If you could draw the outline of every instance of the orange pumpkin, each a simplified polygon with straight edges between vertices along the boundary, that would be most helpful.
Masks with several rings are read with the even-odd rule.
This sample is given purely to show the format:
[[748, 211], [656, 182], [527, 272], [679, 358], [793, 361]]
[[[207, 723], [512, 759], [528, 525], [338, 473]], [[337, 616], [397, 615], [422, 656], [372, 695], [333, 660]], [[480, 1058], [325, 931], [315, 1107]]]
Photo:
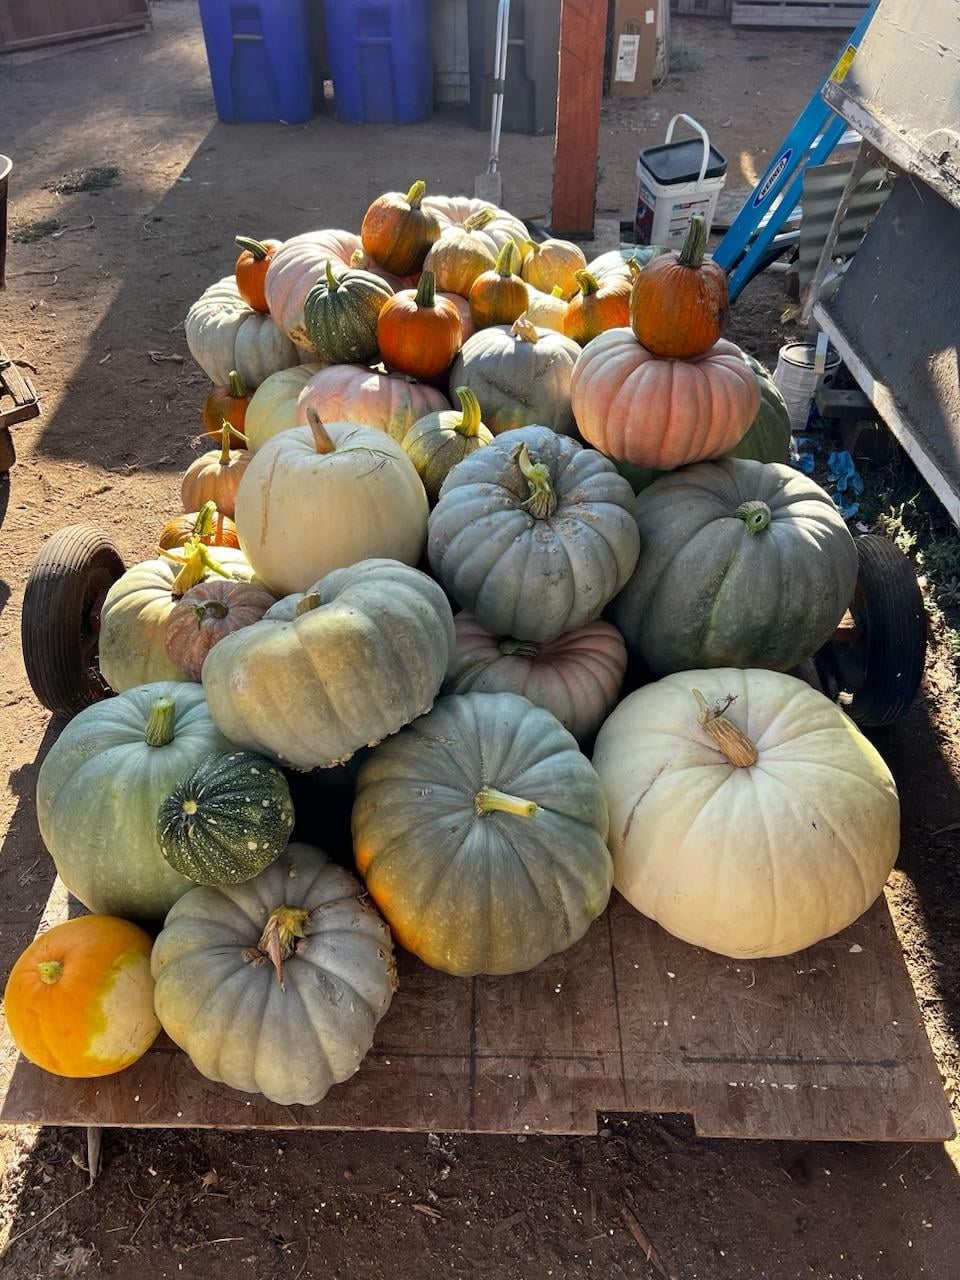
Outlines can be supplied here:
[[563, 333], [582, 346], [606, 330], [629, 324], [630, 282], [624, 279], [613, 277], [600, 281], [586, 269], [575, 272], [581, 290], [569, 303], [563, 319]]
[[469, 294], [469, 306], [474, 325], [478, 328], [485, 328], [493, 325], [512, 324], [527, 308], [529, 301], [529, 292], [526, 283], [514, 272], [519, 260], [519, 254], [513, 241], [508, 239], [500, 249], [494, 270], [484, 272], [474, 281]]
[[726, 274], [714, 261], [704, 261], [706, 229], [703, 217], [695, 214], [682, 249], [652, 259], [635, 277], [630, 300], [630, 324], [639, 343], [654, 355], [670, 358], [692, 358], [707, 352], [722, 336], [729, 318], [729, 298]]
[[199, 511], [208, 500], [214, 502], [219, 510], [233, 520], [237, 489], [251, 456], [246, 448], [235, 450], [230, 449], [231, 428], [229, 423], [224, 421], [221, 432], [221, 448], [204, 453], [191, 464], [184, 476], [181, 487], [181, 500], [185, 512]]
[[190, 681], [200, 681], [203, 662], [212, 647], [227, 635], [256, 622], [276, 603], [275, 598], [264, 588], [255, 584], [215, 578], [189, 588], [173, 607], [167, 618], [164, 634], [164, 648], [171, 661]]
[[216, 504], [211, 501], [204, 503], [199, 511], [182, 514], [168, 521], [161, 532], [158, 541], [158, 547], [162, 550], [171, 550], [184, 545], [191, 539], [196, 537], [203, 545], [239, 548], [239, 540], [234, 522], [218, 511]]
[[10, 1032], [20, 1052], [32, 1063], [53, 1074], [74, 1078], [91, 1078], [115, 1073], [141, 1058], [161, 1030], [153, 1006], [154, 983], [150, 971], [151, 939], [142, 929], [124, 920], [100, 914], [76, 917], [37, 936], [13, 965], [5, 993], [5, 1012]]
[[238, 291], [243, 299], [253, 310], [264, 313], [269, 311], [265, 294], [265, 282], [267, 270], [274, 254], [281, 245], [281, 241], [273, 240], [260, 241], [242, 236], [237, 236], [234, 243], [242, 250], [235, 264], [235, 272]]
[[368, 208], [361, 227], [361, 237], [364, 249], [384, 270], [400, 276], [408, 275], [420, 269], [431, 246], [440, 236], [440, 224], [435, 215], [421, 208], [421, 202], [426, 191], [426, 184], [418, 179], [405, 195], [398, 192], [389, 192], [377, 198]]
[[461, 347], [462, 328], [458, 311], [450, 302], [436, 296], [434, 273], [424, 269], [416, 290], [404, 290], [390, 298], [380, 312], [377, 324], [377, 342], [383, 359], [392, 369], [417, 378], [436, 378], [445, 372]]
[[559, 239], [548, 239], [540, 243], [530, 240], [526, 242], [521, 274], [523, 279], [534, 288], [549, 295], [558, 286], [562, 298], [569, 299], [577, 293], [579, 286], [577, 271], [587, 269], [586, 259], [581, 249], [574, 243]]
[[581, 437], [608, 457], [641, 467], [667, 470], [724, 455], [740, 441], [755, 418], [760, 405], [760, 384], [741, 350], [723, 339], [701, 356], [687, 360], [661, 359], [640, 346], [628, 327], [603, 332], [583, 349], [574, 366], [570, 386], [571, 406]]
[[203, 405], [202, 422], [204, 432], [219, 443], [224, 420], [234, 428], [231, 438], [231, 448], [247, 447], [244, 435], [245, 417], [251, 394], [245, 386], [236, 371], [231, 371], [227, 385], [215, 387]]

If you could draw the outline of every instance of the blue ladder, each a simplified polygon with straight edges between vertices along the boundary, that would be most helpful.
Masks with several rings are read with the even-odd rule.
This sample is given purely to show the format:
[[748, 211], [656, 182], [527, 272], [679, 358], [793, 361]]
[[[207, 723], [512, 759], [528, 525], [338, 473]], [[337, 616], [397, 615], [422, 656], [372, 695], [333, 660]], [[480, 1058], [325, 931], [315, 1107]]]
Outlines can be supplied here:
[[713, 259], [727, 272], [730, 298], [733, 302], [758, 269], [769, 247], [801, 198], [804, 171], [807, 166], [823, 163], [836, 146], [847, 127], [844, 121], [832, 111], [821, 96], [823, 87], [830, 81], [843, 81], [879, 2], [873, 1], [845, 45], [839, 58], [798, 118], [785, 140], [714, 252]]

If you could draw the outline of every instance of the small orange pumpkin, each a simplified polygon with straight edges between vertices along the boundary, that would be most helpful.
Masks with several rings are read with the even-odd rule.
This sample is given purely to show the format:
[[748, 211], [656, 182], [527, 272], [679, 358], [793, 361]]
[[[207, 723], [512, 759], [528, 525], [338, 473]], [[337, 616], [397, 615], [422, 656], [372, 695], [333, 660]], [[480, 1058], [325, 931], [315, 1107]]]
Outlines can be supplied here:
[[214, 502], [219, 510], [233, 520], [237, 489], [251, 456], [246, 448], [231, 451], [230, 444], [232, 429], [227, 421], [222, 424], [220, 449], [209, 451], [201, 455], [191, 464], [184, 476], [181, 487], [181, 500], [185, 512], [199, 511], [208, 500]]
[[577, 272], [587, 268], [587, 262], [581, 249], [574, 243], [559, 239], [548, 239], [540, 243], [530, 240], [526, 242], [521, 274], [526, 282], [543, 293], [550, 294], [555, 287], [559, 287], [561, 296], [567, 300], [576, 294], [579, 286]]
[[604, 331], [629, 325], [631, 283], [624, 279], [613, 277], [600, 281], [586, 269], [575, 272], [581, 290], [569, 303], [563, 321], [563, 333], [582, 346]]
[[164, 635], [164, 645], [167, 655], [177, 668], [191, 681], [200, 681], [203, 663], [211, 648], [226, 636], [261, 619], [276, 601], [266, 589], [255, 584], [221, 579], [213, 579], [189, 588], [174, 606], [167, 618]]
[[703, 217], [695, 214], [682, 249], [652, 259], [635, 277], [630, 300], [630, 323], [639, 344], [661, 358], [694, 358], [710, 350], [722, 337], [729, 318], [729, 296], [726, 276], [721, 267], [712, 261], [705, 261], [706, 229]]
[[202, 414], [202, 424], [205, 432], [213, 439], [219, 442], [223, 423], [225, 420], [234, 428], [231, 438], [231, 448], [246, 448], [244, 432], [246, 411], [252, 395], [245, 386], [236, 371], [231, 371], [227, 385], [215, 387], [204, 403]]
[[469, 219], [465, 226], [453, 226], [445, 229], [425, 258], [424, 268], [433, 272], [436, 278], [436, 286], [440, 291], [456, 293], [468, 298], [471, 286], [479, 275], [495, 268], [497, 247], [490, 238], [483, 234], [482, 225], [473, 225]]
[[494, 270], [484, 272], [474, 281], [469, 294], [470, 312], [476, 328], [485, 328], [493, 325], [512, 324], [527, 308], [529, 301], [529, 292], [526, 283], [514, 272], [520, 258], [513, 240], [507, 240], [500, 249]]
[[381, 355], [389, 367], [410, 376], [427, 379], [436, 378], [446, 371], [462, 345], [462, 328], [458, 311], [449, 301], [436, 296], [434, 273], [424, 269], [416, 290], [404, 290], [390, 298], [380, 312], [377, 324], [377, 340]]
[[91, 1078], [116, 1073], [139, 1059], [149, 1049], [160, 1030], [153, 1003], [154, 984], [150, 970], [151, 939], [142, 929], [124, 920], [104, 915], [85, 915], [61, 923], [36, 937], [14, 964], [5, 990], [5, 1012], [9, 1029], [18, 1049], [30, 1062], [53, 1074], [73, 1078]]
[[196, 538], [204, 545], [239, 548], [239, 540], [234, 522], [220, 512], [213, 501], [205, 502], [199, 511], [186, 513], [171, 519], [161, 531], [157, 545], [162, 550], [171, 550], [184, 545], [191, 539]]
[[364, 249], [376, 263], [387, 271], [400, 276], [406, 276], [420, 269], [431, 246], [440, 237], [440, 223], [434, 214], [421, 208], [421, 202], [426, 192], [426, 184], [418, 179], [405, 195], [398, 192], [389, 192], [377, 198], [368, 208], [361, 227], [361, 237]]
[[274, 254], [281, 246], [281, 242], [276, 240], [261, 241], [238, 235], [234, 242], [242, 250], [235, 264], [235, 272], [237, 287], [242, 298], [253, 310], [267, 314], [269, 310], [265, 294], [265, 282], [267, 270]]

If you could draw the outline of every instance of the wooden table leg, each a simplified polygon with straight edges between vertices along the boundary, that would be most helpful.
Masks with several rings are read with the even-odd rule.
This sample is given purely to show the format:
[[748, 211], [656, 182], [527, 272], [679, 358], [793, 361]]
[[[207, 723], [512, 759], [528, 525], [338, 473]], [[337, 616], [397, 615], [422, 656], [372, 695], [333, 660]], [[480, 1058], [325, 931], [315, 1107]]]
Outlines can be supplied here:
[[596, 197], [600, 118], [606, 34], [607, 0], [561, 0], [560, 41], [552, 218], [552, 233], [590, 239], [593, 235]]

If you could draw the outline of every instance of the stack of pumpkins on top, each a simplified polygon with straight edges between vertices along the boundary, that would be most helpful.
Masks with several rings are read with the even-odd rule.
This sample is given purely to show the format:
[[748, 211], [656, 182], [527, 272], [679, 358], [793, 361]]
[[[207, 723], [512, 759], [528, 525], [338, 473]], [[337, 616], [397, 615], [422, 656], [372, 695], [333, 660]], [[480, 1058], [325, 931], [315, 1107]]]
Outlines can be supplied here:
[[[117, 696], [80, 712], [53, 746], [39, 774], [38, 813], [42, 836], [68, 889], [97, 914], [47, 932], [19, 960], [7, 991], [7, 1016], [23, 1052], [50, 1069], [81, 1076], [119, 1069], [144, 1051], [161, 1025], [208, 1078], [282, 1102], [314, 1102], [357, 1069], [396, 987], [392, 941], [452, 975], [525, 971], [577, 941], [606, 906], [612, 887], [679, 938], [737, 958], [786, 955], [846, 927], [877, 898], [898, 851], [898, 796], [884, 761], [836, 706], [788, 672], [828, 640], [854, 594], [856, 547], [827, 493], [785, 465], [789, 431], [784, 405], [763, 369], [721, 336], [728, 311], [725, 278], [704, 256], [704, 225], [697, 219], [680, 254], [606, 255], [588, 266], [572, 243], [534, 242], [511, 214], [467, 198], [425, 198], [422, 183], [373, 201], [360, 234], [322, 230], [279, 243], [246, 241], [235, 271], [191, 307], [185, 330], [192, 354], [216, 383], [203, 415], [220, 448], [191, 464], [182, 484], [183, 513], [162, 532], [158, 556], [130, 569], [112, 586], [101, 614], [100, 667]], [[295, 818], [286, 771], [335, 769], [351, 762], [354, 863], [366, 889], [316, 847], [288, 842]], [[127, 920], [164, 922], [151, 954], [151, 938]], [[58, 1009], [71, 1033], [49, 1030]]]

